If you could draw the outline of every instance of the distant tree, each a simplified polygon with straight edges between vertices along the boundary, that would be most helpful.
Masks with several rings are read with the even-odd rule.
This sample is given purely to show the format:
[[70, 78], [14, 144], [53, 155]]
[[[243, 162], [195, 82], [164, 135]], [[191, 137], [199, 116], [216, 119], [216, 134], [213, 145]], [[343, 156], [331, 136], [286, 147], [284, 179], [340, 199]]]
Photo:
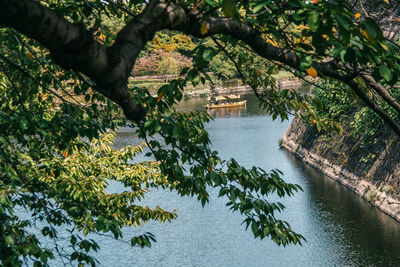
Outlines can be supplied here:
[[[157, 74], [157, 68], [158, 64], [161, 59], [160, 55], [157, 51], [152, 53], [151, 53], [139, 58], [133, 68], [133, 75], [148, 75]], [[164, 55], [167, 53], [161, 53]]]
[[[191, 59], [175, 51], [167, 52], [165, 50], [159, 49], [160, 50], [155, 50], [138, 59], [136, 63], [133, 68], [133, 75], [146, 75], [169, 74], [179, 74], [182, 69], [186, 68], [190, 68], [193, 64]], [[171, 63], [171, 66], [167, 65]]]
[[193, 42], [190, 36], [178, 33], [169, 32], [169, 31], [167, 32], [157, 32], [152, 40], [148, 45], [150, 50], [163, 50], [169, 52], [175, 51], [180, 52], [190, 52], [197, 46]]
[[[184, 68], [192, 66], [192, 58], [187, 57], [196, 46], [191, 40], [190, 36], [169, 31], [156, 32], [153, 39], [149, 42], [143, 55], [139, 57], [133, 69], [133, 75], [146, 75], [169, 74], [177, 74]], [[168, 62], [172, 63], [170, 70], [168, 70]]]
[[174, 58], [172, 57], [163, 57], [158, 64], [157, 68], [157, 72], [161, 74], [179, 74], [180, 70], [181, 70], [179, 62]]

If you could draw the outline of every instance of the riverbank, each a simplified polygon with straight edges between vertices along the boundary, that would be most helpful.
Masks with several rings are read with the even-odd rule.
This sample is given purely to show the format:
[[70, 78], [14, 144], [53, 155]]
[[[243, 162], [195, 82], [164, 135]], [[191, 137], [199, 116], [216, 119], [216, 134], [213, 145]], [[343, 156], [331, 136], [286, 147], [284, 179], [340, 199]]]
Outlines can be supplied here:
[[[173, 75], [159, 75], [155, 76], [145, 76], [131, 77], [129, 87], [140, 86], [146, 87], [150, 91], [153, 96], [157, 96], [157, 91], [159, 87], [168, 83], [170, 80], [178, 78], [183, 78], [183, 76]], [[253, 90], [250, 86], [242, 84], [241, 80], [236, 79], [220, 82], [219, 81], [220, 86], [216, 86], [213, 90], [216, 95], [239, 94], [251, 93]], [[295, 77], [289, 73], [282, 72], [276, 75], [276, 87], [280, 89], [294, 89], [302, 87], [305, 83], [304, 81]], [[208, 97], [211, 92], [211, 87], [207, 81], [205, 85], [201, 84], [195, 87], [191, 85], [187, 86], [184, 91], [185, 99], [191, 98], [202, 97]]]
[[346, 134], [349, 125], [344, 125], [344, 134], [339, 134], [327, 136], [320, 135], [313, 129], [299, 119], [294, 119], [290, 126], [283, 135], [281, 147], [287, 150], [306, 163], [322, 172], [364, 198], [373, 205], [400, 222], [400, 200], [399, 195], [400, 175], [400, 146], [399, 142], [395, 142], [396, 138], [394, 135], [387, 136], [385, 140], [367, 149], [362, 147], [359, 140], [354, 140], [350, 134]]
[[[218, 87], [214, 88], [216, 95], [239, 94], [251, 93], [253, 90], [250, 86], [246, 85], [241, 85], [243, 86], [223, 87]], [[297, 79], [282, 79], [278, 81], [277, 82], [277, 86], [278, 88], [283, 89], [293, 88], [293, 89], [302, 87], [304, 84], [303, 80]], [[189, 97], [195, 97], [208, 96], [211, 92], [211, 88], [203, 88], [205, 89], [196, 90], [196, 89], [185, 92], [185, 95]]]

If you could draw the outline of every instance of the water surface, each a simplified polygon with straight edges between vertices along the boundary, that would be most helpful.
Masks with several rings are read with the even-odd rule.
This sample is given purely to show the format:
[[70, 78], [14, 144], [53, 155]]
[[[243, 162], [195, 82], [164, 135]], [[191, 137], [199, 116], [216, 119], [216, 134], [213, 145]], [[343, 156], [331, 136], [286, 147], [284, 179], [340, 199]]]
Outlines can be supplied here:
[[[178, 196], [175, 192], [152, 191], [143, 203], [154, 207], [158, 205], [166, 209], [178, 209], [178, 219], [170, 223], [161, 224], [151, 223], [139, 230], [128, 229], [124, 232], [129, 236], [133, 233], [149, 231], [156, 235], [157, 241], [150, 249], [132, 248], [128, 245], [107, 239], [101, 240], [101, 252], [96, 255], [103, 266], [400, 266], [400, 224], [371, 205], [361, 198], [332, 180], [296, 159], [293, 155], [279, 148], [278, 143], [285, 130], [289, 126], [289, 122], [274, 121], [259, 108], [254, 95], [244, 96], [248, 101], [247, 107], [213, 111], [214, 120], [207, 125], [213, 149], [218, 150], [223, 159], [236, 158], [239, 163], [247, 167], [258, 166], [267, 170], [277, 168], [284, 172], [284, 179], [288, 182], [300, 184], [304, 190], [293, 197], [282, 200], [287, 207], [281, 217], [291, 223], [293, 229], [306, 237], [307, 241], [303, 246], [295, 245], [280, 247], [268, 239], [261, 240], [253, 238], [251, 230], [246, 232], [240, 215], [229, 211], [225, 205], [226, 199], [217, 198], [217, 191], [211, 192], [210, 203], [203, 208], [196, 199]], [[133, 134], [125, 131], [119, 134], [116, 146], [136, 144], [137, 140]], [[193, 110], [206, 103], [206, 99], [194, 99], [181, 103], [180, 110]]]

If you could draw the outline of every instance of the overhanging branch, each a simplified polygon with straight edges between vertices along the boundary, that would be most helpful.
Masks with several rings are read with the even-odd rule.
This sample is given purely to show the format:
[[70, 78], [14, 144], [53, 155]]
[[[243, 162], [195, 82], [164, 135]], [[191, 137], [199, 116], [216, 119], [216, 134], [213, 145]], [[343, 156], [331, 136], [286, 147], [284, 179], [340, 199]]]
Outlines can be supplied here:
[[[246, 43], [259, 55], [267, 59], [277, 61], [295, 69], [300, 69], [300, 59], [295, 53], [269, 44], [258, 31], [231, 18], [215, 17], [208, 16], [203, 17], [195, 10], [187, 10], [177, 5], [156, 0], [149, 3], [143, 12], [126, 25], [118, 35], [113, 46], [107, 47], [97, 42], [89, 31], [82, 26], [71, 23], [51, 9], [34, 0], [0, 0], [0, 23], [13, 28], [36, 40], [49, 49], [57, 64], [65, 68], [83, 73], [96, 83], [95, 89], [116, 103], [120, 105], [128, 119], [138, 122], [144, 118], [146, 111], [134, 101], [127, 87], [127, 82], [132, 68], [140, 52], [144, 47], [147, 41], [151, 40], [156, 32], [163, 29], [177, 30], [201, 38], [221, 34], [229, 35]], [[314, 63], [313, 66], [319, 74], [339, 80], [350, 86], [367, 105], [381, 116], [393, 129], [400, 137], [400, 124], [394, 120], [370, 98], [362, 88], [352, 78], [339, 71], [339, 67], [335, 61], [328, 62]], [[397, 110], [400, 110], [400, 105], [385, 93], [384, 87], [372, 86], [371, 89], [376, 91], [384, 99]], [[205, 26], [207, 31], [203, 32]]]

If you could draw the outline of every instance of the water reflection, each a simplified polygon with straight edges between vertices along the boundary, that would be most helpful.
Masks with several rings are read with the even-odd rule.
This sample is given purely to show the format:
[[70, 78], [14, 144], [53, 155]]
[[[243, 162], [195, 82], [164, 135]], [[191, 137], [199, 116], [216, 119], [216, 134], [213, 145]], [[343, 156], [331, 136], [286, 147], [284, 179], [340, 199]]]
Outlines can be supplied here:
[[241, 106], [243, 107], [224, 108], [216, 109], [210, 109], [206, 111], [213, 117], [216, 118], [226, 118], [241, 117], [244, 112], [245, 114], [246, 110], [246, 106]]

